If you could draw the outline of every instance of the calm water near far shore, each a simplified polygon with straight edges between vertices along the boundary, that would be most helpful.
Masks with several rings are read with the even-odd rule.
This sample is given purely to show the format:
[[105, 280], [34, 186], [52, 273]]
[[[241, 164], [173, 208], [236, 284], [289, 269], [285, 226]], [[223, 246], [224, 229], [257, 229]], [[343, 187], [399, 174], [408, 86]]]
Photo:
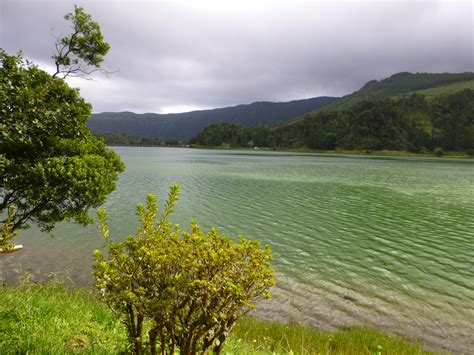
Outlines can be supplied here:
[[[167, 148], [142, 148], [120, 147], [115, 149], [126, 165], [117, 188], [104, 206], [109, 214], [111, 230], [115, 239], [134, 232], [136, 224], [134, 204], [144, 201], [147, 193], [157, 194], [160, 203], [166, 198], [169, 185], [175, 182], [181, 184], [182, 192], [173, 221], [186, 226], [193, 217], [205, 230], [215, 225], [220, 232], [235, 237], [240, 234], [272, 246], [278, 279], [272, 300], [261, 305], [258, 312], [262, 317], [303, 322], [327, 329], [334, 329], [356, 324], [370, 324], [395, 333], [418, 337], [431, 346], [442, 346], [460, 352], [474, 352], [474, 161], [442, 158], [410, 158], [350, 156], [253, 151], [225, 151]], [[16, 272], [33, 272], [38, 280], [44, 280], [44, 274], [67, 271], [63, 276], [76, 286], [92, 285], [90, 265], [92, 252], [103, 245], [96, 226], [81, 227], [70, 222], [58, 226], [50, 237], [32, 229], [22, 232], [16, 242], [25, 245], [25, 250], [7, 255], [0, 255], [0, 276], [10, 282]]]

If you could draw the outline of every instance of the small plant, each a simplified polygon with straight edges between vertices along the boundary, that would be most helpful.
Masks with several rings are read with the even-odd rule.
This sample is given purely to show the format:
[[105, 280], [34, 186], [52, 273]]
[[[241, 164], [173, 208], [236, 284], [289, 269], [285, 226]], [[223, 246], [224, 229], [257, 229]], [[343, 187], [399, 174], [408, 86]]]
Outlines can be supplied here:
[[162, 354], [174, 354], [176, 349], [182, 354], [204, 353], [209, 350], [219, 354], [236, 320], [255, 306], [257, 301], [270, 297], [269, 289], [274, 283], [274, 272], [270, 265], [271, 254], [269, 247], [262, 249], [259, 242], [251, 241], [241, 237], [238, 244], [226, 236], [222, 236], [214, 229], [205, 235], [196, 223], [192, 221], [189, 232], [172, 225], [169, 220], [179, 195], [179, 185], [173, 185], [170, 190], [169, 197], [161, 218], [156, 220], [157, 208], [155, 195], [148, 195], [146, 207], [137, 204], [137, 211], [141, 224], [134, 236], [130, 236], [122, 243], [112, 242], [107, 225], [107, 217], [103, 210], [99, 211], [100, 228], [108, 250], [107, 259], [101, 251], [95, 251], [94, 276], [102, 299], [120, 318], [127, 327], [130, 343], [134, 353], [139, 354], [143, 349], [142, 337], [145, 321], [150, 324], [148, 328], [150, 353], [155, 354], [159, 345]]
[[17, 234], [14, 228], [14, 220], [16, 209], [14, 206], [8, 206], [7, 209], [7, 217], [5, 221], [1, 227], [0, 242], [0, 251], [9, 252], [13, 250], [15, 246], [12, 242], [12, 240]]
[[443, 148], [439, 147], [437, 148], [435, 148], [434, 153], [434, 155], [438, 157], [442, 157], [444, 155], [444, 151]]

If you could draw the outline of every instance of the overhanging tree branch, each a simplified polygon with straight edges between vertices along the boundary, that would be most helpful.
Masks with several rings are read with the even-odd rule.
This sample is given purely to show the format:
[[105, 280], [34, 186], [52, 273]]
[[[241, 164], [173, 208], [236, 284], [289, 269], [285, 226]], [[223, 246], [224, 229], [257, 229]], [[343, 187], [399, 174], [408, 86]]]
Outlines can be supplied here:
[[97, 71], [106, 74], [112, 73], [100, 67], [110, 47], [109, 44], [105, 42], [100, 28], [97, 22], [93, 21], [90, 15], [86, 13], [82, 7], [75, 6], [74, 13], [69, 13], [65, 15], [65, 19], [71, 22], [73, 33], [68, 36], [57, 38], [55, 44], [56, 54], [51, 57], [55, 60], [56, 70], [52, 78], [62, 75], [63, 79], [69, 76], [85, 78], [89, 75]]

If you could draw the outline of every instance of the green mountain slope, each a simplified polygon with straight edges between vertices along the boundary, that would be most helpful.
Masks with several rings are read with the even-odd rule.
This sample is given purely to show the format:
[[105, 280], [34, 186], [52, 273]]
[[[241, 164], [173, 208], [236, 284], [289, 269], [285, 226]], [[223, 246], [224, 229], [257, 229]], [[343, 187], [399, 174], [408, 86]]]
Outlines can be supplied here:
[[418, 90], [408, 93], [404, 94], [400, 94], [400, 96], [408, 96], [414, 93], [420, 94], [425, 96], [429, 98], [435, 96], [452, 94], [456, 92], [461, 91], [465, 89], [469, 89], [474, 90], [474, 80], [458, 82], [441, 86], [434, 87], [426, 89]]
[[458, 73], [415, 73], [402, 72], [382, 80], [373, 80], [368, 82], [359, 90], [331, 104], [325, 106], [322, 110], [340, 110], [349, 108], [364, 100], [379, 99], [416, 92], [429, 96], [454, 92], [473, 87], [474, 77], [474, 72]]
[[347, 109], [314, 112], [305, 116], [304, 118], [270, 128], [262, 127], [245, 127], [232, 124], [224, 124], [208, 126], [195, 138], [195, 143], [204, 146], [216, 146], [225, 145], [247, 147], [269, 147], [277, 149], [298, 148], [308, 148], [322, 150], [352, 150], [373, 151], [385, 150], [419, 152], [432, 151], [441, 156], [444, 151], [464, 151], [469, 155], [474, 155], [474, 89], [465, 89], [451, 94], [434, 96], [430, 99], [423, 95], [417, 94], [392, 98], [364, 100]]
[[284, 122], [317, 109], [338, 99], [334, 97], [319, 97], [315, 98], [285, 102], [258, 102], [247, 105], [240, 105], [231, 107], [174, 114], [156, 114], [152, 113], [138, 114], [131, 112], [124, 112], [116, 113], [112, 112], [93, 114], [87, 125], [94, 134], [110, 133], [128, 136], [143, 137], [158, 136], [165, 139], [189, 139], [195, 136], [206, 126], [225, 122], [241, 124], [245, 126], [262, 125], [270, 126], [280, 122]]

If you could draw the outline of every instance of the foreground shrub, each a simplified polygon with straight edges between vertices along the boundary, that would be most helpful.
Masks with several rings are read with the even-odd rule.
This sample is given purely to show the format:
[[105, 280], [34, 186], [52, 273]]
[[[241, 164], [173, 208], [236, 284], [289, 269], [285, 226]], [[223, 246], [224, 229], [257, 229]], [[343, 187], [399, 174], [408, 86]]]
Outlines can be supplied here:
[[170, 188], [169, 198], [160, 219], [156, 219], [157, 207], [154, 195], [148, 195], [146, 207], [139, 203], [137, 211], [141, 224], [134, 236], [130, 236], [123, 242], [119, 243], [111, 241], [105, 211], [99, 211], [100, 226], [108, 249], [108, 257], [99, 251], [95, 252], [94, 274], [102, 299], [121, 319], [127, 327], [130, 343], [134, 353], [139, 354], [143, 349], [142, 337], [144, 321], [149, 320], [149, 345], [151, 353], [155, 355], [158, 342], [162, 353], [174, 354], [177, 348], [181, 354], [192, 354], [209, 350], [219, 353], [237, 319], [254, 307], [259, 300], [270, 297], [269, 289], [274, 283], [274, 273], [270, 266], [271, 253], [269, 247], [262, 249], [259, 242], [251, 241], [241, 237], [239, 243], [235, 243], [226, 236], [222, 236], [214, 229], [205, 235], [196, 223], [192, 221], [189, 233], [170, 223], [169, 219], [178, 198], [179, 186], [175, 185]]

